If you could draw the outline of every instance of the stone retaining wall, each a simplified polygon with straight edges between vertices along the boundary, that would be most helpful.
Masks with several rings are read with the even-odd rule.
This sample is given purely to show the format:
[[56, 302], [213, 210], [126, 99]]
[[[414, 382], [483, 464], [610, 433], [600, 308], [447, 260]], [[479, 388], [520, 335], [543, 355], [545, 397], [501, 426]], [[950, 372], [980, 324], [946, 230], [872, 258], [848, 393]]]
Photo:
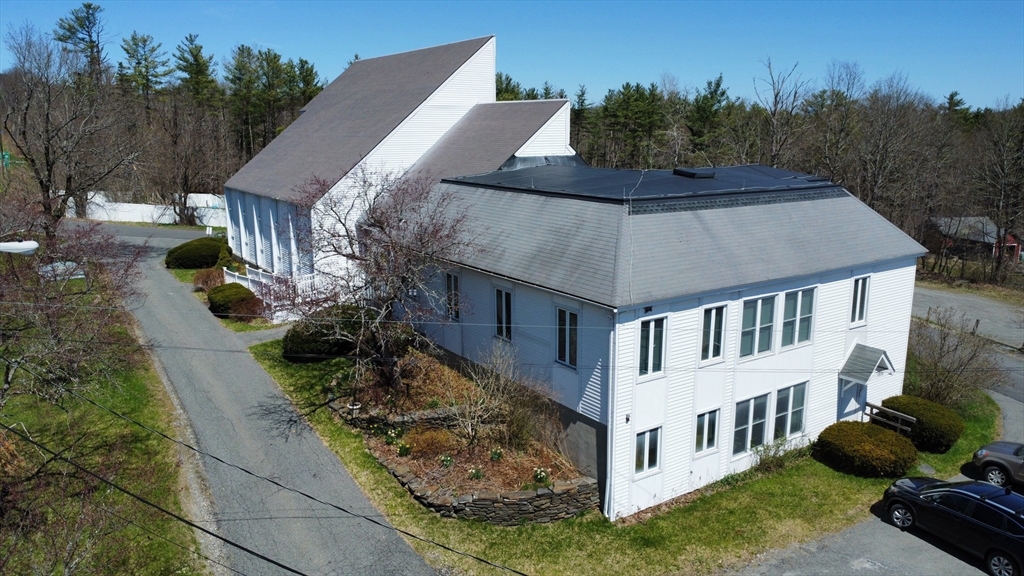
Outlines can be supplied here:
[[430, 485], [413, 474], [409, 468], [396, 459], [379, 459], [381, 463], [408, 489], [419, 502], [444, 517], [479, 520], [502, 526], [514, 526], [526, 523], [546, 523], [575, 516], [586, 511], [599, 509], [599, 492], [596, 480], [587, 476], [569, 481], [556, 481], [548, 488], [512, 492], [480, 491], [455, 497], [435, 485]]

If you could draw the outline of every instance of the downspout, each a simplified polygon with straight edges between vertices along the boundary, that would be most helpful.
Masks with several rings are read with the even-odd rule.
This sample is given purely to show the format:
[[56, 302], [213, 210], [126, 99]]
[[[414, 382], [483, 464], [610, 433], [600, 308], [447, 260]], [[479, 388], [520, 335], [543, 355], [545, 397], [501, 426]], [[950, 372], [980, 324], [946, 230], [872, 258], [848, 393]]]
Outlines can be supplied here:
[[606, 442], [606, 467], [605, 490], [606, 499], [604, 509], [604, 514], [609, 520], [613, 520], [612, 513], [614, 506], [614, 499], [612, 491], [614, 473], [615, 405], [617, 375], [616, 338], [618, 309], [611, 309], [612, 329], [609, 334], [608, 407], [607, 417], [608, 427]]

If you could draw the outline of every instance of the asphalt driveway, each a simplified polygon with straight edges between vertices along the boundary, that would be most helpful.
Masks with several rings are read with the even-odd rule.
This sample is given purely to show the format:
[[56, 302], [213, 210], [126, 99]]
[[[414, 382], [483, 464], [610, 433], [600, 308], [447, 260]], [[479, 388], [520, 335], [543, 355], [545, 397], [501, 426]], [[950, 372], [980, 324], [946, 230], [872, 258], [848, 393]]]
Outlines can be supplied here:
[[[190, 288], [176, 281], [161, 265], [166, 249], [197, 235], [161, 229], [112, 226], [108, 229], [130, 242], [141, 242], [144, 237], [154, 235], [141, 286], [146, 298], [133, 311], [187, 417], [201, 450], [351, 511], [386, 522], [374, 508], [333, 453], [305, 425], [284, 436], [253, 414], [266, 403], [286, 403], [279, 389], [246, 350], [254, 335], [241, 336], [224, 328], [190, 292]], [[368, 575], [429, 574], [434, 573], [397, 533], [315, 502], [202, 456], [213, 520], [205, 527], [303, 573], [313, 575], [340, 574]], [[243, 574], [282, 574], [286, 572], [227, 545], [218, 550], [203, 549]]]
[[[980, 562], [951, 545], [920, 531], [903, 532], [884, 521], [884, 513], [878, 502], [872, 510], [872, 518], [841, 532], [807, 543], [769, 552], [754, 560], [737, 573], [744, 576], [789, 575], [857, 575], [861, 574], [958, 576], [984, 575]], [[913, 308], [914, 315], [924, 317], [930, 307], [951, 307], [965, 312], [970, 319], [978, 319], [979, 334], [1008, 346], [999, 354], [999, 360], [1008, 378], [1008, 383], [989, 393], [1000, 406], [1003, 416], [1003, 438], [1024, 443], [1024, 357], [1008, 349], [1021, 345], [1024, 331], [1018, 323], [1024, 314], [1021, 309], [979, 296], [920, 288], [916, 288]]]

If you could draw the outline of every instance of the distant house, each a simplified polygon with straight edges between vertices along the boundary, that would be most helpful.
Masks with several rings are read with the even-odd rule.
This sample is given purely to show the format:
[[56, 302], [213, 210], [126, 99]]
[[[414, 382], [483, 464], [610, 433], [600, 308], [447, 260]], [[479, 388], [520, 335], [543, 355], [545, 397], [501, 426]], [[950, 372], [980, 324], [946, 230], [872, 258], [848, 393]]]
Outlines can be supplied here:
[[1001, 245], [1003, 250], [1003, 257], [1016, 262], [1021, 259], [1021, 242], [1018, 236], [1008, 231], [1001, 235], [997, 226], [987, 217], [952, 217], [950, 218], [931, 218], [925, 236], [925, 244], [929, 251], [938, 254], [943, 253], [964, 258], [997, 257]]
[[[446, 350], [479, 361], [495, 346], [512, 348], [519, 362], [563, 408], [568, 450], [577, 466], [600, 480], [605, 515], [618, 519], [750, 467], [757, 447], [774, 441], [804, 444], [836, 420], [861, 418], [866, 404], [901, 393], [917, 258], [926, 250], [840, 187], [805, 174], [758, 166], [650, 171], [597, 169], [586, 166], [568, 145], [569, 109], [566, 100], [494, 103], [494, 38], [481, 39], [356, 62], [307, 106], [302, 115], [226, 184], [230, 243], [237, 253], [266, 272], [299, 279], [313, 272], [313, 255], [300, 253], [290, 230], [302, 216], [293, 189], [311, 175], [339, 175], [328, 194], [343, 194], [356, 167], [432, 174], [461, 211], [479, 249], [450, 264], [437, 278], [437, 293], [448, 293], [435, 312], [448, 320], [418, 327]], [[828, 239], [844, 238], [841, 249]]]
[[495, 101], [495, 38], [491, 36], [399, 54], [357, 60], [302, 109], [301, 115], [225, 184], [229, 243], [234, 252], [260, 271], [295, 279], [312, 276], [317, 254], [302, 251], [297, 236], [303, 228], [302, 219], [309, 217], [299, 204], [306, 200], [298, 189], [313, 176], [328, 179], [332, 185], [327, 195], [342, 195], [358, 184], [361, 173], [400, 175], [415, 169], [436, 178], [494, 171], [507, 163], [544, 161], [582, 163], [569, 144], [569, 101], [555, 100], [499, 103]]
[[[513, 346], [520, 361], [566, 409], [569, 446], [575, 463], [599, 478], [604, 489], [604, 512], [611, 518], [624, 516], [686, 493], [751, 465], [756, 446], [776, 441], [805, 444], [838, 419], [861, 419], [866, 404], [902, 393], [916, 260], [926, 250], [839, 186], [804, 174], [758, 166], [666, 171], [612, 170], [570, 166], [539, 166], [443, 180], [440, 186], [465, 209], [482, 249], [450, 267], [437, 290], [458, 290], [457, 300], [474, 303], [449, 322], [422, 327], [425, 332], [450, 351], [477, 360], [493, 346]], [[822, 240], [839, 236], [845, 239], [842, 251]]]

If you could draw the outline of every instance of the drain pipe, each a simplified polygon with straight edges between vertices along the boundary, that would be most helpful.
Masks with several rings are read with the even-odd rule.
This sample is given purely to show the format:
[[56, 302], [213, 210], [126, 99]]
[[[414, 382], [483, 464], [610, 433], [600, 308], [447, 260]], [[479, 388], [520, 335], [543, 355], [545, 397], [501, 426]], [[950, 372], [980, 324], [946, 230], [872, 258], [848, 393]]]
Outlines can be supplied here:
[[609, 335], [608, 390], [608, 395], [606, 453], [605, 503], [604, 510], [605, 516], [610, 520], [614, 520], [612, 513], [614, 506], [614, 499], [612, 491], [614, 473], [615, 469], [614, 463], [615, 415], [615, 405], [617, 373], [616, 338], [618, 323], [618, 310], [613, 308], [611, 312], [612, 328]]

